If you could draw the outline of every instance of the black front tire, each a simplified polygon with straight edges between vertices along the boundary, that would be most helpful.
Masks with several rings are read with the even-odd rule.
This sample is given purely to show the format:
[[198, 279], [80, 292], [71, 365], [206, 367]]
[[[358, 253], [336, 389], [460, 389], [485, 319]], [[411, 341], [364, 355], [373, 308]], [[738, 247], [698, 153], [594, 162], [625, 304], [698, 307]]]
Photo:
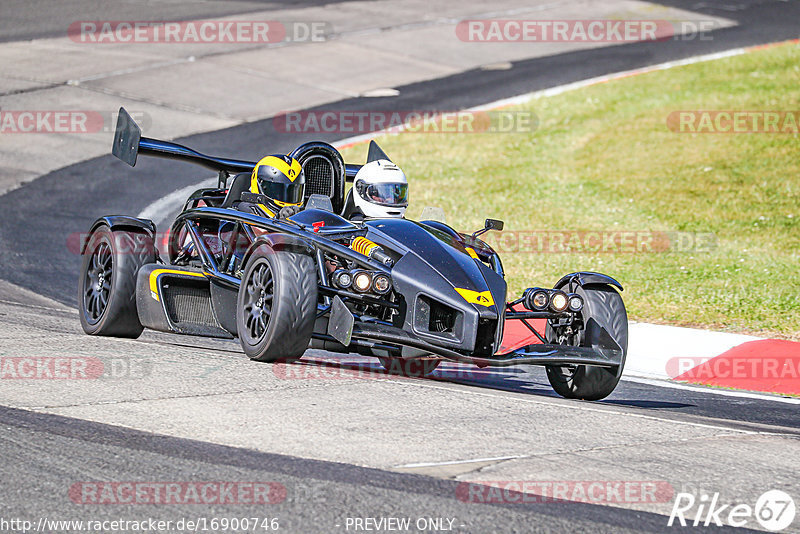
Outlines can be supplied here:
[[[627, 353], [628, 337], [628, 323], [626, 310], [622, 298], [613, 287], [603, 284], [596, 284], [577, 288], [575, 292], [584, 297], [584, 307], [582, 313], [585, 326], [591, 317], [609, 333], [611, 337], [623, 350], [623, 357], [620, 365], [614, 368], [608, 368], [582, 365], [566, 367], [562, 366], [547, 366], [546, 371], [549, 382], [555, 391], [563, 397], [593, 401], [605, 398], [616, 388], [622, 374]], [[557, 334], [548, 322], [546, 336], [549, 343], [558, 343]], [[592, 346], [586, 339], [584, 330], [576, 341], [578, 346]]]
[[105, 225], [101, 225], [89, 235], [83, 255], [79, 281], [79, 290], [78, 299], [80, 320], [84, 332], [91, 335], [138, 338], [144, 329], [138, 318], [136, 303], [136, 282], [138, 272], [141, 266], [156, 261], [153, 237], [144, 232], [125, 230], [113, 230]]
[[316, 321], [318, 285], [314, 261], [308, 255], [284, 250], [274, 250], [266, 245], [261, 245], [250, 256], [243, 274], [237, 301], [237, 330], [243, 350], [251, 359], [262, 362], [291, 361], [299, 359], [308, 347]]

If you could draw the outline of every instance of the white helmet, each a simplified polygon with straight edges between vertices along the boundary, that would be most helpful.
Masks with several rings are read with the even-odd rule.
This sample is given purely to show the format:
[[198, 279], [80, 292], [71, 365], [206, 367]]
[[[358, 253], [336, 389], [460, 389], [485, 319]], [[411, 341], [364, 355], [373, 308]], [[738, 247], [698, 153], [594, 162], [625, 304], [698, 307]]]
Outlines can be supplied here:
[[353, 192], [353, 199], [356, 207], [368, 218], [394, 218], [403, 217], [408, 205], [408, 183], [405, 175], [401, 169], [393, 163], [381, 151], [382, 158], [370, 161], [363, 166], [357, 173], [354, 179]]

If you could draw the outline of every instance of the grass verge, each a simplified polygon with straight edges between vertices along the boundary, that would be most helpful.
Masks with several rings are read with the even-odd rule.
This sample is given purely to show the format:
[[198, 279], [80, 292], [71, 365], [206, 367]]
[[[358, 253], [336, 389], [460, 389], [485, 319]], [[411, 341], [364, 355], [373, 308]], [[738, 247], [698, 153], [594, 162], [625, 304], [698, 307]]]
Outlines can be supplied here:
[[[798, 339], [800, 330], [800, 135], [783, 133], [675, 133], [666, 124], [671, 113], [684, 110], [800, 111], [800, 46], [790, 43], [728, 58], [626, 78], [532, 101], [514, 109], [535, 111], [540, 121], [535, 131], [518, 133], [446, 134], [401, 133], [377, 139], [381, 146], [405, 171], [412, 185], [408, 218], [418, 218], [424, 206], [442, 206], [450, 225], [461, 230], [477, 230], [486, 216], [506, 220], [506, 230], [490, 239], [501, 251], [512, 295], [531, 285], [551, 285], [564, 273], [579, 270], [601, 271], [616, 277], [626, 287], [623, 294], [631, 320], [702, 327]], [[595, 252], [586, 232], [622, 232], [669, 239], [669, 249], [655, 252]], [[551, 241], [542, 249], [502, 241], [555, 230], [574, 246], [567, 253]], [[344, 150], [346, 161], [363, 161], [365, 148], [361, 145]], [[704, 240], [699, 248], [688, 241], [697, 235]]]

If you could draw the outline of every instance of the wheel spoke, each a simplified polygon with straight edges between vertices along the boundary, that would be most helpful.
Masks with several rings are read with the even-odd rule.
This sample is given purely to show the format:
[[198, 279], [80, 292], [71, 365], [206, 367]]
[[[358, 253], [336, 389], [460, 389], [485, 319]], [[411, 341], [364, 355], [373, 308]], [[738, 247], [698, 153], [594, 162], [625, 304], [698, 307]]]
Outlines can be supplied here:
[[271, 304], [273, 300], [273, 274], [269, 264], [260, 258], [257, 264], [253, 267], [247, 279], [243, 281], [246, 294], [243, 305], [244, 320], [243, 331], [254, 341], [258, 341], [266, 332], [271, 312]]
[[257, 321], [255, 320], [251, 322], [250, 331], [251, 338], [255, 339], [254, 340], [258, 338], [257, 327]]

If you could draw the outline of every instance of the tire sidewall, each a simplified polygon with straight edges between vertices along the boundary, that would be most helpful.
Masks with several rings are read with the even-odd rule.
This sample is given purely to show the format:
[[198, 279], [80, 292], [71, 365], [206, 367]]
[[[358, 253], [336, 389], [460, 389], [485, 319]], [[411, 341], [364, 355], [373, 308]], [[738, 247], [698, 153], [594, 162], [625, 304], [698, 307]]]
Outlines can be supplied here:
[[[84, 331], [91, 335], [105, 335], [136, 338], [143, 330], [136, 309], [136, 277], [141, 266], [155, 261], [153, 238], [141, 232], [114, 230], [105, 225], [101, 225], [91, 233], [84, 250], [80, 272], [78, 300], [80, 321]], [[84, 294], [86, 287], [86, 275], [93, 255], [102, 243], [109, 244], [111, 251], [111, 262], [112, 274], [108, 302], [97, 323], [91, 323], [87, 320], [84, 299]]]
[[[243, 350], [251, 359], [270, 362], [280, 361], [289, 362], [299, 359], [308, 346], [316, 317], [317, 287], [316, 273], [311, 260], [307, 255], [295, 252], [274, 249], [266, 244], [261, 244], [249, 255], [237, 298], [236, 317], [237, 329]], [[265, 262], [273, 274], [273, 292], [271, 312], [264, 334], [255, 344], [242, 334], [245, 329], [245, 315], [244, 310], [247, 293], [246, 286], [255, 268]], [[309, 277], [308, 283], [303, 285], [291, 274], [292, 266], [297, 266], [303, 274]], [[279, 319], [285, 316], [292, 316], [297, 328], [287, 332]]]
[[[623, 352], [621, 363], [615, 369], [593, 366], [579, 365], [570, 378], [566, 378], [559, 366], [547, 366], [547, 376], [555, 391], [566, 398], [578, 398], [588, 400], [599, 400], [609, 395], [615, 388], [621, 377], [627, 356], [628, 334], [627, 314], [620, 294], [611, 286], [604, 284], [593, 284], [577, 287], [574, 292], [584, 298], [584, 307], [581, 313], [585, 329], [580, 333], [579, 346], [590, 346], [586, 336], [586, 327], [590, 318], [594, 319], [599, 325], [605, 329], [620, 346]], [[555, 334], [548, 321], [546, 335], [548, 342], [555, 342]]]

